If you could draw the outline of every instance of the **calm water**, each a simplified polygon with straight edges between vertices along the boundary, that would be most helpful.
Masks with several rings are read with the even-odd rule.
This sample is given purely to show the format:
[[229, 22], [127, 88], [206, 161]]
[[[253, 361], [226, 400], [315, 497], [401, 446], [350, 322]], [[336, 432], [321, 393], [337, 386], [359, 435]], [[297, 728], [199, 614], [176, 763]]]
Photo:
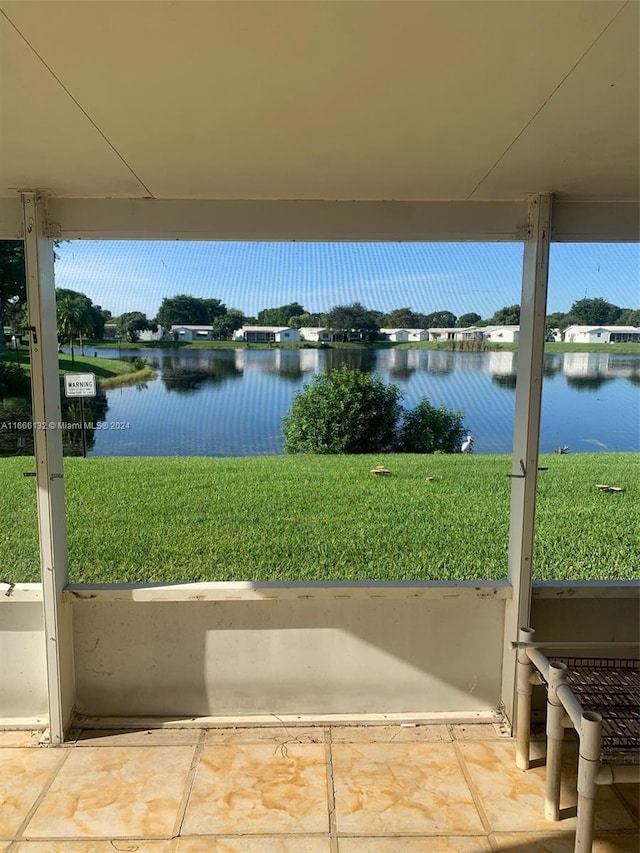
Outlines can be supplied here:
[[[125, 426], [96, 431], [89, 455], [198, 455], [221, 456], [282, 453], [281, 419], [288, 410], [296, 392], [318, 372], [347, 364], [380, 373], [385, 380], [397, 383], [405, 393], [405, 406], [413, 406], [425, 395], [434, 403], [465, 411], [465, 424], [475, 437], [474, 452], [484, 454], [512, 452], [517, 353], [459, 353], [424, 350], [200, 350], [145, 350], [141, 353], [158, 369], [158, 378], [141, 388], [131, 387], [107, 391], [105, 420], [110, 427]], [[550, 452], [560, 445], [569, 445], [571, 452], [640, 451], [640, 356], [609, 353], [549, 354], [545, 358], [541, 452]], [[115, 350], [97, 350], [100, 356], [117, 357]]]

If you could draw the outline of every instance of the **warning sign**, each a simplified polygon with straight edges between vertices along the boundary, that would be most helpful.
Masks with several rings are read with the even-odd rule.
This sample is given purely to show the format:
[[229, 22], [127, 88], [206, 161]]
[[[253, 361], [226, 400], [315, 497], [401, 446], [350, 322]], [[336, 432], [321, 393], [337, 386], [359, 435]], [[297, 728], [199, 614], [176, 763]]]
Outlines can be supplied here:
[[65, 395], [67, 398], [76, 397], [94, 397], [96, 394], [96, 383], [95, 374], [91, 373], [75, 374], [68, 373], [64, 375]]

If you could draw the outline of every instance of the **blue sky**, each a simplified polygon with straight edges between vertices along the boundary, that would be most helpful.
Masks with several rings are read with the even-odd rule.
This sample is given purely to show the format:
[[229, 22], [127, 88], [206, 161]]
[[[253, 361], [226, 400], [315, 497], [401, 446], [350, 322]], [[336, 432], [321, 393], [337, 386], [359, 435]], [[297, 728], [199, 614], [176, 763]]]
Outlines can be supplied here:
[[[140, 310], [153, 318], [164, 296], [186, 293], [200, 297], [215, 297], [251, 316], [261, 309], [298, 301], [310, 312], [326, 311], [337, 304], [359, 301], [369, 308], [385, 311], [406, 306], [423, 313], [448, 309], [458, 316], [473, 310], [488, 319], [498, 308], [520, 301], [522, 245], [513, 243], [292, 243], [76, 241], [61, 244], [57, 249], [56, 286], [81, 291], [115, 316], [126, 311]], [[640, 243], [628, 244], [552, 244], [548, 312], [567, 311], [575, 300], [600, 296], [622, 307], [640, 307]]]

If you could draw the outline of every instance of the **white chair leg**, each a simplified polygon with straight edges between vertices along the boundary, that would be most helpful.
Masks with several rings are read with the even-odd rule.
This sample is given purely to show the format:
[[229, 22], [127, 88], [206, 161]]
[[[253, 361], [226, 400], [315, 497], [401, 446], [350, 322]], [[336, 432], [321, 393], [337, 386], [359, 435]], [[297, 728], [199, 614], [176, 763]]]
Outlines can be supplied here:
[[549, 668], [549, 675], [546, 730], [547, 738], [546, 769], [545, 800], [545, 816], [547, 820], [556, 821], [560, 820], [560, 802], [562, 759], [562, 751], [564, 736], [563, 720], [566, 713], [556, 693], [556, 688], [566, 682], [566, 664], [555, 661], [550, 661]]
[[580, 744], [578, 768], [578, 796], [575, 853], [591, 853], [593, 841], [595, 813], [596, 779], [600, 766], [602, 718], [600, 714], [588, 711], [583, 713], [580, 735]]

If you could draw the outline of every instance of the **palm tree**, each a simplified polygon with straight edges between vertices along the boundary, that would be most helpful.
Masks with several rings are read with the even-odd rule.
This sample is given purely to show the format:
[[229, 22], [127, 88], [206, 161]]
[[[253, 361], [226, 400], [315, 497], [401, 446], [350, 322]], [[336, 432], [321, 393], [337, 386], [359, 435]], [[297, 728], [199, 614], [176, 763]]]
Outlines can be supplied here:
[[58, 333], [62, 340], [68, 340], [71, 350], [72, 361], [75, 361], [73, 340], [75, 336], [90, 333], [92, 326], [89, 310], [84, 300], [75, 296], [64, 294], [57, 301], [57, 323]]

